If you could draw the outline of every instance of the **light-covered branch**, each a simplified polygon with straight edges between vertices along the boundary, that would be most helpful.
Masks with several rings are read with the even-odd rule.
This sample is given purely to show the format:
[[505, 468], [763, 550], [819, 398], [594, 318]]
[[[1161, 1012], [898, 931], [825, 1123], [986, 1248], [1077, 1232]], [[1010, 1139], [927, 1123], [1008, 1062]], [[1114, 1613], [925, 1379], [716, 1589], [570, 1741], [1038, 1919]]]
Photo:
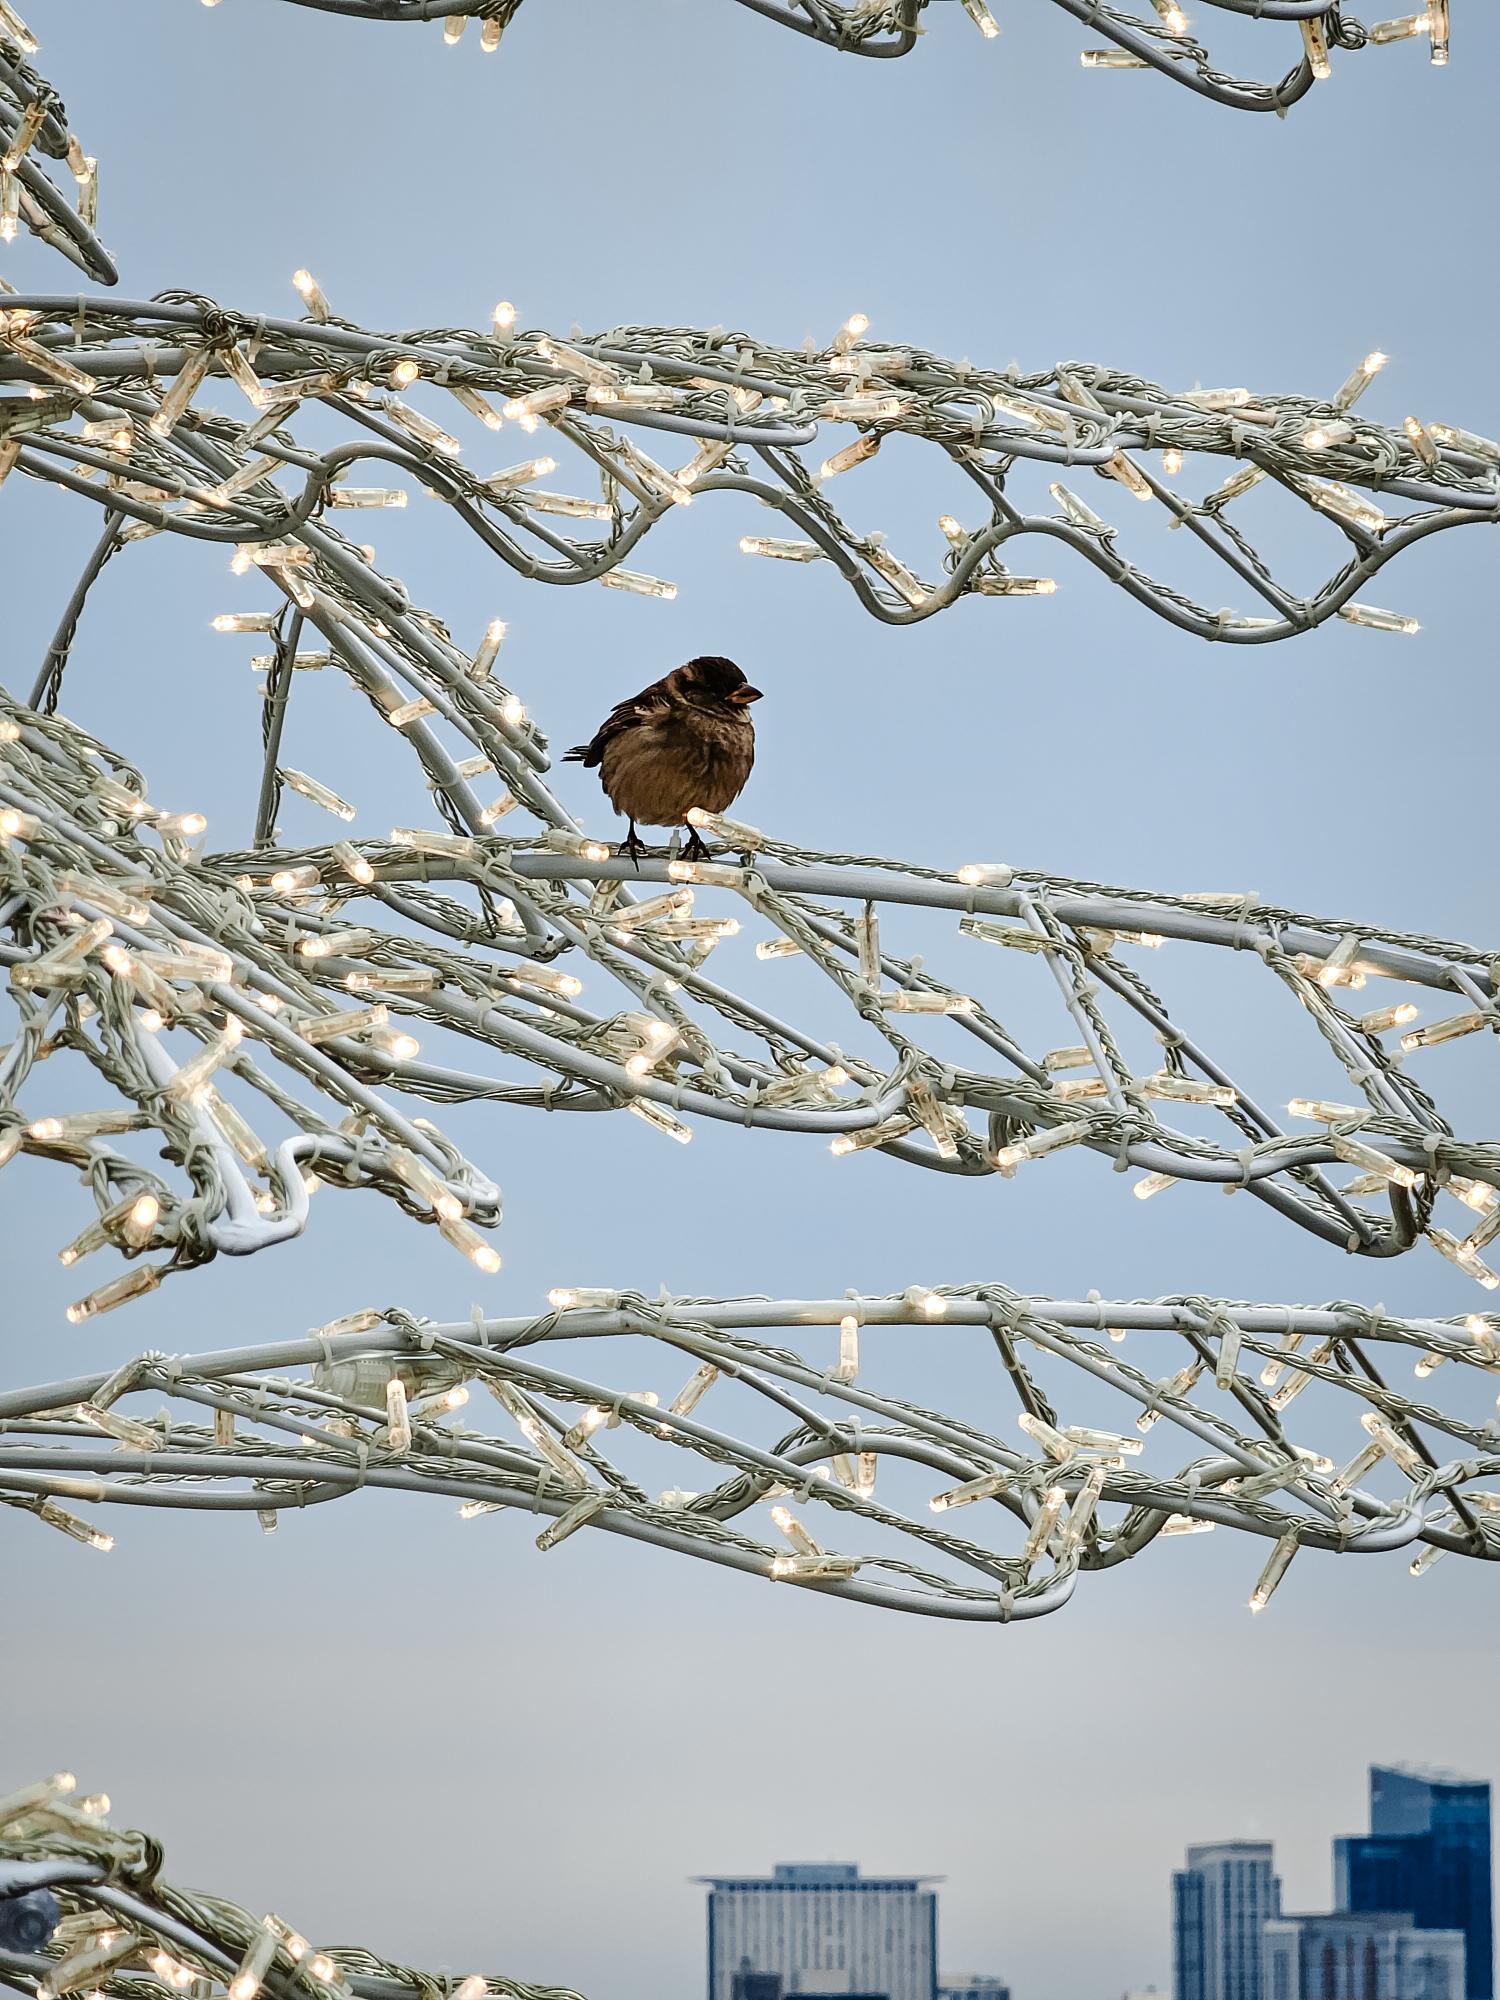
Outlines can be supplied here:
[[[1263, 39], [1281, 55], [1293, 56], [1293, 67], [1276, 82], [1238, 77], [1217, 66], [1178, 0], [1156, 0], [1134, 7], [1103, 4], [1103, 0], [1053, 0], [1106, 45], [1084, 49], [1080, 61], [1089, 70], [1153, 70], [1205, 98], [1234, 109], [1283, 114], [1332, 73], [1333, 62], [1346, 52], [1412, 39], [1421, 40], [1434, 64], [1447, 63], [1449, 49], [1448, 0], [1437, 0], [1424, 11], [1377, 23], [1368, 31], [1330, 0], [1201, 0], [1218, 15], [1228, 14], [1269, 25]], [[836, 50], [874, 59], [909, 55], [923, 35], [955, 25], [926, 15], [932, 0], [738, 0], [761, 18]], [[446, 41], [459, 43], [469, 17], [480, 18], [480, 49], [493, 54], [521, 0], [295, 0], [295, 4], [375, 23], [441, 20]], [[961, 0], [963, 12], [988, 42], [1000, 37], [1005, 10], [996, 0]], [[957, 16], [957, 3], [943, 9]]]
[[[91, 1187], [97, 1212], [60, 1252], [67, 1265], [109, 1246], [137, 1261], [69, 1308], [79, 1321], [152, 1290], [168, 1270], [188, 1268], [221, 1252], [245, 1254], [301, 1233], [319, 1176], [383, 1192], [434, 1223], [482, 1270], [498, 1269], [499, 1255], [478, 1231], [500, 1221], [500, 1194], [427, 1121], [398, 1110], [379, 1087], [419, 1047], [372, 995], [334, 1009], [304, 978], [313, 934], [272, 939], [250, 896], [198, 866], [192, 847], [206, 826], [200, 813], [169, 813], [147, 804], [142, 776], [64, 720], [11, 709], [0, 717], [0, 922], [28, 943], [0, 946], [20, 1029], [0, 1055], [0, 1165], [22, 1149], [70, 1165]], [[48, 1059], [78, 1054], [106, 1084], [111, 1101], [96, 1109], [45, 1114], [35, 1102]], [[186, 1191], [122, 1148], [140, 1130], [152, 1131], [190, 1186]], [[281, 1129], [269, 1139], [232, 1100], [237, 1088]]]
[[[0, 250], [12, 242], [22, 228], [55, 249], [97, 283], [115, 283], [116, 266], [97, 238], [98, 164], [70, 129], [62, 99], [29, 63], [39, 44], [12, 7], [0, 0]], [[6, 409], [0, 424], [0, 451], [15, 429], [16, 412]], [[48, 162], [62, 165], [69, 191], [65, 193], [58, 177], [48, 171]], [[0, 296], [14, 289], [0, 276]]]
[[[308, 320], [239, 315], [184, 293], [146, 301], [17, 295], [0, 327], [0, 379], [45, 395], [49, 421], [0, 446], [0, 464], [92, 498], [124, 538], [159, 531], [241, 545], [243, 565], [314, 565], [315, 577], [335, 570], [366, 608], [406, 606], [400, 587], [357, 580], [358, 550], [332, 533], [323, 509], [406, 504], [405, 488], [354, 484], [354, 477], [415, 475], [460, 528], [523, 577], [563, 586], [595, 582], [648, 597], [675, 598], [677, 585], [625, 565], [654, 530], [663, 549], [677, 510], [735, 494], [777, 514], [789, 534], [740, 536], [747, 557], [826, 566], [884, 623], [912, 624], [966, 599], [1050, 595], [1055, 579], [1013, 569], [1017, 554], [1060, 546], [1176, 627], [1220, 643], [1258, 645], [1304, 633], [1334, 616], [1383, 632], [1415, 632], [1416, 619], [1361, 602], [1361, 590], [1407, 546], [1447, 528], [1500, 521], [1500, 444], [1424, 414], [1383, 426], [1355, 407], [1387, 361], [1373, 352], [1329, 395], [1170, 389], [1093, 363], [1066, 363], [1032, 373], [959, 364], [908, 345], [875, 345], [856, 314], [822, 351], [794, 351], [722, 329], [623, 327], [589, 338], [520, 331], [507, 301], [486, 333], [451, 328], [376, 334], [337, 320], [311, 274], [296, 273]], [[1156, 577], [1124, 549], [1143, 509], [1208, 554], [1251, 609], [1215, 607]], [[946, 490], [928, 547], [895, 549], [880, 528], [858, 523], [883, 483], [871, 460], [898, 455], [907, 488], [920, 450]], [[1303, 522], [1302, 558], [1323, 540], [1332, 569], [1310, 594], [1284, 584], [1237, 520], [1238, 503], [1260, 485]], [[463, 464], [464, 441], [509, 433], [522, 457], [493, 472]], [[320, 449], [291, 429], [322, 407], [348, 426], [348, 442]], [[208, 404], [226, 374], [232, 381], [229, 415]], [[570, 491], [550, 488], [562, 453]]]
[[[536, 1546], [548, 1552], [585, 1527], [858, 1603], [940, 1617], [1006, 1622], [1060, 1609], [1086, 1575], [1111, 1569], [1181, 1535], [1228, 1527], [1273, 1544], [1241, 1559], [1259, 1610], [1295, 1553], [1402, 1554], [1418, 1576], [1444, 1553], [1500, 1557], [1500, 1440], [1491, 1396], [1500, 1367], [1500, 1322], [1493, 1316], [1413, 1320], [1342, 1302], [1316, 1309], [1185, 1296], [1153, 1301], [1051, 1300], [992, 1284], [913, 1286], [894, 1296], [804, 1300], [667, 1298], [563, 1286], [539, 1316], [435, 1324], [395, 1309], [362, 1309], [307, 1336], [192, 1357], [145, 1354], [114, 1371], [0, 1394], [0, 1499], [99, 1549], [113, 1537], [78, 1505], [255, 1512], [267, 1531], [302, 1508], [378, 1489], [458, 1500], [465, 1522], [510, 1508], [546, 1518]], [[977, 1354], [994, 1367], [1006, 1422], [993, 1433], [926, 1403], [937, 1347], [948, 1371]], [[1441, 1368], [1441, 1404], [1409, 1392]], [[474, 1389], [486, 1391], [490, 1419], [471, 1429]]]
[[[482, 748], [461, 761], [424, 718], [418, 750], [449, 824], [316, 848], [202, 853], [203, 819], [151, 806], [140, 774], [67, 722], [0, 699], [0, 918], [16, 941], [0, 946], [21, 1028], [0, 1060], [0, 1162], [23, 1150], [85, 1168], [100, 1213], [60, 1253], [171, 1251], [171, 1265], [142, 1262], [77, 1303], [81, 1318], [152, 1288], [167, 1268], [258, 1249], [301, 1232], [319, 1182], [384, 1190], [490, 1271], [500, 1256], [476, 1230], [499, 1221], [499, 1191], [392, 1094], [562, 1112], [629, 1111], [683, 1143], [704, 1119], [751, 1133], [820, 1134], [837, 1157], [868, 1150], [947, 1173], [1012, 1177], [1073, 1146], [1137, 1168], [1141, 1199], [1191, 1181], [1240, 1190], [1343, 1249], [1390, 1258], [1424, 1239], [1486, 1288], [1499, 1282], [1482, 1254], [1500, 1227], [1500, 1145], [1454, 1135], [1418, 1078], [1426, 1047], [1496, 1033], [1493, 960], [1471, 947], [1263, 906], [1252, 891], [1143, 894], [980, 861], [945, 872], [869, 857], [817, 854], [705, 814], [724, 860], [626, 859], [574, 829], [516, 745], [545, 762], [530, 725], [491, 726], [495, 696], [460, 672], [448, 677], [450, 730]], [[1237, 969], [1309, 1024], [1307, 1071], [1337, 1066], [1345, 1096], [1293, 1098], [1287, 1128], [1140, 975], [1138, 953], [1160, 951], [1164, 971], [1183, 947], [1235, 953]], [[526, 773], [536, 830], [493, 834], [462, 761]], [[49, 1110], [46, 1063], [81, 1056], [108, 1083], [112, 1103], [86, 1113]], [[153, 1127], [192, 1185], [185, 1195], [119, 1148], [124, 1134]], [[1049, 996], [1058, 1009], [1058, 1045], [1029, 1054], [1004, 1017]], [[328, 621], [356, 693], [372, 693], [346, 625]], [[1359, 997], [1374, 979], [1398, 996], [1375, 1009]], [[1437, 1019], [1424, 1019], [1428, 992], [1453, 996]], [[444, 1039], [425, 1054], [415, 1016]], [[1358, 1170], [1341, 1189], [1325, 1169]]]
[[258, 1918], [223, 1897], [175, 1887], [164, 1879], [162, 1846], [150, 1836], [109, 1824], [110, 1799], [101, 1793], [79, 1799], [72, 1773], [61, 1773], [0, 1797], [0, 1990], [51, 1999], [83, 1990], [115, 2000], [579, 2000], [571, 1989], [536, 1986], [502, 1977], [421, 1972], [362, 1948], [318, 1947], [275, 1913]]

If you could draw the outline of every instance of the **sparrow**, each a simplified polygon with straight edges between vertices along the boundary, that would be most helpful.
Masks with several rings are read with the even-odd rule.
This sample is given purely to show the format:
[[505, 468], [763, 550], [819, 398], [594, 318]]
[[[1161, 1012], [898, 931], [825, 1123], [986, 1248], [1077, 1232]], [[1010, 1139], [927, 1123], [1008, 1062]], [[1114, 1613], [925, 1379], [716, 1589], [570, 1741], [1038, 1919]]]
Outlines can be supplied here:
[[[641, 853], [636, 821], [658, 826], [684, 825], [691, 806], [721, 813], [735, 800], [749, 778], [754, 760], [754, 727], [747, 708], [762, 696], [733, 661], [721, 656], [701, 656], [688, 661], [634, 697], [617, 705], [587, 744], [568, 749], [564, 758], [599, 770], [603, 788], [615, 809], [630, 822], [625, 848], [634, 862]], [[708, 852], [696, 829], [691, 829], [684, 857], [700, 857]]]

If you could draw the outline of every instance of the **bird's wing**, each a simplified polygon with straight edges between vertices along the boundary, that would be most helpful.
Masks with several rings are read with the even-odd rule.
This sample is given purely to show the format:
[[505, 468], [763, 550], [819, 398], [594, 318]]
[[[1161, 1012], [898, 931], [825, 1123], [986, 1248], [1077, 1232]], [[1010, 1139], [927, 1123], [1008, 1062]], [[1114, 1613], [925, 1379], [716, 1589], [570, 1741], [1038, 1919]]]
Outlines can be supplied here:
[[564, 761], [581, 761], [587, 769], [600, 766], [607, 745], [624, 732], [637, 727], [670, 705], [674, 690], [674, 676], [669, 674], [635, 696], [617, 705], [596, 732], [589, 744], [576, 746], [565, 753]]

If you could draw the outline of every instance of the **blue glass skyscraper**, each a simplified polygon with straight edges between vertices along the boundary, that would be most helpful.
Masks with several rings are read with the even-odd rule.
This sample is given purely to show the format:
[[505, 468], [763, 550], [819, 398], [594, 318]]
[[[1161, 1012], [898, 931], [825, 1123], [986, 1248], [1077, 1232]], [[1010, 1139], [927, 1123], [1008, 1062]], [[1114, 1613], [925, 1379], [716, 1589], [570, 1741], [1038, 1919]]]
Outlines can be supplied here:
[[1493, 1962], [1490, 1785], [1448, 1772], [1402, 1767], [1371, 1767], [1370, 1834], [1337, 1839], [1334, 1844], [1335, 1900], [1344, 1911], [1410, 1911], [1419, 1929], [1459, 1929], [1465, 1936], [1466, 2000], [1493, 2000]]

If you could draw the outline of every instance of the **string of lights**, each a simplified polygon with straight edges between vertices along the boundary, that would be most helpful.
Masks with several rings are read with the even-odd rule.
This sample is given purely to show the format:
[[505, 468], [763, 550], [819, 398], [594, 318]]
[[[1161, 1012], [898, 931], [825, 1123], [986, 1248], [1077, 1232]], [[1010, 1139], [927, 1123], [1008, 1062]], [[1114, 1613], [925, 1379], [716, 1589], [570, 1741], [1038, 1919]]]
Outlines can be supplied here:
[[[565, 1286], [538, 1315], [438, 1325], [396, 1309], [356, 1311], [305, 1336], [198, 1356], [139, 1355], [112, 1371], [0, 1394], [0, 1500], [101, 1551], [114, 1537], [76, 1505], [254, 1512], [267, 1532], [293, 1512], [375, 1489], [450, 1499], [465, 1523], [508, 1509], [543, 1517], [537, 1547], [547, 1553], [584, 1526], [741, 1572], [889, 1610], [1001, 1623], [1059, 1610], [1085, 1575], [1111, 1569], [1179, 1536], [1224, 1527], [1266, 1540], [1250, 1605], [1259, 1611], [1296, 1553], [1401, 1554], [1418, 1577], [1445, 1553], [1500, 1558], [1500, 1432], [1490, 1394], [1500, 1365], [1500, 1317], [1408, 1319], [1342, 1301], [1319, 1308], [1254, 1304], [1190, 1295], [1145, 1302], [1030, 1298], [991, 1282], [822, 1300], [680, 1299]], [[1003, 1436], [893, 1391], [903, 1366], [920, 1390], [947, 1366], [977, 1352], [1007, 1377], [1015, 1430]], [[1415, 1400], [1393, 1382], [1409, 1365], [1424, 1384], [1442, 1367], [1446, 1407]], [[488, 1393], [495, 1428], [470, 1429], [471, 1387]]]
[[[1416, 619], [1361, 602], [1358, 592], [1406, 547], [1446, 528], [1500, 520], [1500, 444], [1416, 413], [1388, 428], [1354, 407], [1387, 362], [1372, 351], [1327, 398], [1235, 388], [1175, 391], [1095, 364], [1067, 363], [1036, 373], [980, 368], [913, 349], [873, 346], [864, 315], [854, 315], [820, 352], [778, 348], [720, 329], [624, 327], [591, 338], [520, 331], [506, 301], [486, 334], [456, 328], [373, 334], [336, 319], [314, 277], [295, 276], [311, 316], [289, 321], [232, 313], [188, 293], [142, 301], [15, 295], [0, 327], [0, 384], [24, 384], [27, 398], [6, 408], [0, 465], [93, 498], [120, 539], [161, 531], [239, 545], [241, 566], [335, 561], [325, 509], [405, 505], [405, 487], [346, 487], [356, 466], [410, 474], [486, 549], [522, 577], [559, 585], [591, 583], [666, 600], [677, 585], [625, 566], [646, 535], [710, 493], [761, 503], [795, 533], [739, 537], [747, 557], [829, 567], [882, 622], [908, 625], [967, 598], [1048, 596], [1056, 580], [1007, 567], [1016, 548], [1059, 544], [1179, 629], [1225, 644], [1266, 644], [1305, 632], [1335, 616], [1383, 632], [1415, 632]], [[937, 515], [930, 548], [909, 558], [850, 518], [895, 459], [909, 488], [918, 444], [945, 458], [957, 510]], [[1122, 550], [1122, 528], [1097, 510], [1113, 500], [1150, 526], [1186, 529], [1181, 544], [1250, 596], [1252, 612], [1212, 606], [1155, 577]], [[1298, 556], [1324, 543], [1337, 566], [1310, 595], [1284, 584], [1236, 517], [1271, 496], [1299, 522]], [[526, 457], [494, 472], [472, 472], [461, 460], [469, 431], [515, 435]], [[292, 435], [293, 420], [336, 414], [348, 440], [322, 449]], [[196, 399], [223, 376], [249, 410], [225, 416]], [[694, 452], [674, 469], [647, 452], [686, 439]], [[1049, 506], [1029, 512], [1022, 486], [1047, 481]], [[545, 488], [563, 452], [575, 491]], [[402, 595], [387, 584], [372, 593], [387, 605]]]
[[[1422, 10], [1364, 28], [1332, 0], [1201, 0], [1206, 7], [1268, 25], [1297, 57], [1292, 69], [1275, 82], [1241, 78], [1218, 68], [1177, 0], [1150, 0], [1149, 10], [1109, 5], [1102, 0], [1053, 0], [1107, 45], [1083, 50], [1080, 63], [1089, 70], [1152, 70], [1208, 99], [1231, 108], [1284, 114], [1319, 82], [1332, 77], [1334, 55], [1409, 40], [1423, 41], [1433, 64], [1447, 63], [1450, 41], [1448, 0], [1434, 0]], [[922, 19], [931, 0], [738, 0], [759, 17], [838, 51], [873, 58], [897, 58], [909, 54], [928, 31]], [[295, 0], [295, 4], [347, 17], [386, 22], [441, 21], [446, 42], [457, 45], [471, 16], [480, 19], [479, 48], [493, 54], [521, 0]], [[961, 0], [963, 11], [985, 39], [996, 40], [1002, 23], [986, 0]]]
[[78, 1796], [74, 1775], [64, 1772], [0, 1797], [0, 1990], [53, 2000], [82, 1990], [120, 2000], [365, 2000], [579, 2000], [572, 1991], [477, 1974], [460, 1977], [417, 1970], [361, 1948], [318, 1947], [274, 1913], [258, 1918], [223, 1898], [177, 1887], [163, 1879], [164, 1855], [160, 1843], [144, 1833], [111, 1826], [108, 1795]]
[[[117, 281], [116, 267], [95, 233], [98, 199], [98, 163], [69, 128], [65, 107], [57, 93], [28, 62], [39, 44], [10, 4], [0, 4], [0, 247], [13, 242], [21, 228], [59, 252], [94, 281], [110, 285]], [[72, 187], [71, 201], [47, 170], [45, 162], [62, 163]], [[0, 278], [0, 294], [14, 290]]]
[[[1424, 1241], [1488, 1290], [1500, 1283], [1483, 1252], [1500, 1229], [1500, 1146], [1453, 1134], [1421, 1077], [1434, 1049], [1499, 1027], [1493, 958], [1469, 946], [1262, 905], [1252, 892], [1141, 893], [988, 862], [942, 871], [872, 857], [816, 854], [707, 813], [697, 816], [721, 858], [689, 861], [667, 850], [632, 862], [577, 830], [514, 745], [542, 754], [534, 724], [489, 727], [486, 684], [456, 673], [447, 733], [483, 747], [463, 760], [429, 717], [404, 725], [441, 805], [443, 826], [392, 828], [389, 838], [206, 852], [203, 816], [152, 807], [141, 774], [64, 719], [0, 698], [0, 954], [20, 1028], [0, 1058], [0, 1163], [24, 1151], [84, 1171], [98, 1210], [59, 1252], [68, 1266], [108, 1248], [131, 1264], [69, 1309], [87, 1319], [220, 1252], [247, 1254], [301, 1233], [319, 1185], [383, 1191], [491, 1273], [500, 1191], [398, 1096], [560, 1113], [625, 1110], [682, 1144], [708, 1119], [749, 1132], [819, 1135], [837, 1157], [868, 1151], [940, 1172], [1011, 1179], [1074, 1147], [1126, 1170], [1141, 1200], [1190, 1182], [1242, 1191], [1342, 1250], [1388, 1259]], [[1335, 1066], [1346, 1096], [1292, 1098], [1289, 1129], [1188, 1030], [1136, 967], [1144, 951], [1168, 965], [1183, 945], [1224, 954], [1309, 1023], [1308, 1074]], [[495, 770], [503, 746], [507, 777], [524, 770], [534, 830], [504, 839], [475, 784], [474, 761]], [[103, 1108], [61, 1112], [47, 1102], [52, 1058], [86, 1062], [111, 1090]], [[378, 695], [377, 658], [314, 604], [356, 693]], [[1407, 997], [1370, 1009], [1360, 995], [1372, 978], [1451, 997], [1435, 1019]], [[1004, 1017], [1055, 1014], [1069, 1042], [1029, 1053]], [[355, 810], [320, 780], [277, 762], [278, 777], [338, 820]], [[187, 1179], [186, 1190], [128, 1153], [130, 1134], [147, 1135]], [[931, 945], [962, 958], [940, 979]], [[480, 1048], [501, 1060], [489, 1073], [470, 1066]]]

